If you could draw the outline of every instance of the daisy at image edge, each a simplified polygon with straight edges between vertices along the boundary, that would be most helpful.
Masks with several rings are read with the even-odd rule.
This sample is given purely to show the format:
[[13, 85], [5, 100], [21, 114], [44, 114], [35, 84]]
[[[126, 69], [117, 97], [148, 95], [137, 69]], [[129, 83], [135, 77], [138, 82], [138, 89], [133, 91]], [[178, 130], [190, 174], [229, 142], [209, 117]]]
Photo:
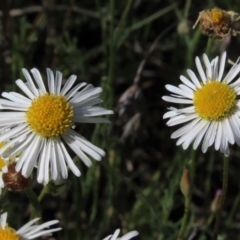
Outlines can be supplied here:
[[45, 230], [45, 228], [49, 228], [50, 226], [55, 224], [59, 222], [58, 220], [54, 220], [38, 225], [32, 225], [35, 224], [39, 219], [40, 218], [36, 218], [30, 221], [18, 230], [17, 231], [7, 225], [7, 214], [5, 211], [0, 217], [0, 239], [23, 240], [27, 240], [34, 239], [41, 236], [51, 236], [53, 232], [55, 232], [61, 230], [61, 228], [58, 228]]
[[162, 99], [168, 102], [186, 105], [184, 108], [180, 108], [170, 107], [168, 112], [163, 117], [164, 119], [169, 118], [167, 125], [170, 126], [174, 126], [180, 124], [186, 124], [171, 135], [171, 138], [178, 138], [176, 145], [182, 145], [184, 149], [187, 149], [192, 142], [195, 150], [202, 140], [202, 152], [206, 152], [209, 147], [214, 144], [215, 149], [219, 150], [227, 156], [229, 155], [229, 143], [232, 144], [236, 143], [240, 146], [240, 113], [239, 109], [240, 105], [238, 98], [240, 94], [240, 78], [234, 80], [240, 70], [240, 64], [237, 62], [233, 65], [227, 74], [223, 78], [226, 60], [226, 52], [224, 52], [220, 59], [217, 57], [210, 62], [206, 54], [203, 54], [203, 60], [205, 68], [205, 72], [198, 56], [195, 60], [198, 73], [198, 77], [193, 71], [189, 69], [187, 71], [189, 78], [182, 75], [180, 76], [181, 84], [177, 87], [167, 84], [166, 89], [172, 93], [171, 96], [163, 96]]
[[137, 231], [132, 231], [126, 234], [119, 238], [118, 239], [119, 232], [120, 234], [120, 229], [117, 229], [114, 233], [113, 235], [110, 235], [103, 239], [104, 240], [127, 240], [131, 239], [139, 234]]

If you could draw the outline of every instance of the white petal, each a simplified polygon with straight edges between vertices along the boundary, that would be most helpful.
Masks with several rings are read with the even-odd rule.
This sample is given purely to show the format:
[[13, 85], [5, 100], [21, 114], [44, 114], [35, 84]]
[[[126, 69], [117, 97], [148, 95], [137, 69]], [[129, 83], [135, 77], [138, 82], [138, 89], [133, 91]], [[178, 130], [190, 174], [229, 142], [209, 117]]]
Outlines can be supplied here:
[[221, 81], [223, 75], [226, 59], [226, 52], [224, 52], [221, 57], [220, 62], [219, 70], [219, 74], [217, 78], [218, 81]]
[[75, 117], [74, 115], [73, 119], [75, 122], [84, 123], [111, 123], [110, 120], [109, 120], [105, 118], [95, 118], [91, 117], [93, 118], [79, 117]]
[[39, 163], [37, 176], [37, 180], [39, 183], [43, 183], [47, 184], [49, 181], [49, 170], [50, 154], [51, 142], [47, 140], [45, 138], [42, 146], [43, 150], [40, 153]]
[[47, 70], [48, 86], [49, 90], [50, 93], [55, 94], [56, 94], [55, 92], [55, 88], [54, 77], [53, 73], [51, 69], [47, 68], [46, 70]]
[[191, 100], [176, 98], [167, 96], [163, 96], [162, 98], [164, 101], [176, 103], [182, 104], [180, 103], [185, 104], [192, 104], [193, 102], [193, 100]]
[[87, 109], [85, 111], [83, 110], [82, 109], [82, 113], [79, 112], [75, 112], [74, 118], [82, 118], [87, 117], [85, 118], [91, 117], [105, 115], [115, 114], [114, 113], [112, 110], [101, 109], [93, 111], [90, 110], [92, 109]]
[[180, 79], [185, 85], [194, 90], [196, 90], [196, 86], [184, 76], [182, 75], [181, 74]]
[[197, 88], [201, 88], [201, 85], [198, 79], [195, 74], [192, 70], [188, 69], [187, 72], [192, 81]]
[[187, 98], [193, 99], [193, 94], [185, 91], [174, 86], [168, 84], [164, 86], [166, 87], [165, 88], [169, 91], [180, 95]]
[[21, 103], [9, 101], [4, 99], [0, 99], [0, 109], [14, 110], [19, 111], [25, 111], [27, 110], [29, 106], [25, 105]]
[[105, 152], [100, 148], [94, 145], [88, 141], [86, 140], [80, 135], [76, 132], [70, 129], [68, 129], [67, 133], [65, 134], [70, 135], [77, 141], [77, 144], [83, 151], [87, 153], [95, 159], [97, 160], [101, 160], [102, 157], [105, 156]]
[[226, 133], [228, 141], [230, 144], [234, 144], [235, 142], [234, 137], [231, 126], [228, 119], [225, 119], [223, 122], [224, 126], [224, 130]]
[[23, 124], [21, 125], [16, 126], [18, 127], [13, 128], [10, 130], [0, 135], [0, 142], [4, 142], [17, 135], [21, 134], [21, 132], [25, 130], [27, 128], [28, 128], [27, 124]]
[[206, 121], [204, 122], [203, 120], [204, 124], [202, 127], [202, 130], [200, 132], [197, 136], [195, 140], [193, 145], [193, 149], [197, 149], [197, 148], [199, 145], [203, 137], [208, 129], [210, 122]]
[[7, 212], [6, 212], [2, 214], [1, 213], [0, 220], [0, 224], [1, 228], [5, 229], [6, 224], [7, 220]]
[[168, 112], [163, 115], [163, 119], [169, 118], [180, 115], [182, 113], [176, 110], [172, 110], [174, 111], [170, 111]]
[[77, 77], [75, 75], [71, 75], [70, 78], [69, 78], [61, 91], [60, 95], [61, 93], [61, 95], [65, 95], [72, 86], [76, 80]]
[[55, 86], [55, 93], [59, 95], [60, 93], [62, 81], [62, 73], [58, 71], [56, 71], [56, 75]]
[[199, 119], [194, 119], [193, 121], [187, 124], [176, 131], [171, 135], [171, 138], [176, 139], [174, 138], [179, 138], [181, 136], [185, 134], [188, 134], [191, 129], [192, 131], [193, 126], [195, 126], [199, 121]]
[[236, 64], [238, 65], [234, 65], [230, 70], [225, 78], [226, 82], [229, 83], [231, 82], [240, 71], [240, 64]]
[[58, 172], [57, 163], [55, 146], [55, 142], [51, 140], [49, 140], [51, 145], [50, 152], [50, 165], [51, 175], [53, 180], [57, 180], [58, 178], [59, 173]]
[[58, 141], [56, 141], [56, 148], [57, 162], [59, 165], [61, 173], [62, 178], [65, 179], [68, 177], [68, 173], [66, 165], [64, 158], [64, 154], [63, 154], [62, 150]]
[[221, 142], [222, 134], [223, 129], [222, 131], [222, 126], [221, 122], [217, 122], [216, 138], [215, 141], [215, 149], [218, 150], [219, 150]]
[[121, 237], [121, 240], [128, 240], [140, 234], [136, 231], [132, 231], [128, 233]]
[[77, 155], [82, 160], [86, 166], [90, 167], [92, 164], [92, 162], [90, 160], [83, 152], [76, 143], [76, 141], [74, 141], [73, 137], [69, 135], [65, 134], [66, 135], [62, 135], [62, 136], [65, 141], [69, 146]]
[[34, 68], [32, 69], [31, 70], [31, 71], [38, 86], [42, 93], [43, 94], [45, 94], [47, 92], [43, 81], [40, 73], [38, 70], [39, 69]]
[[212, 79], [212, 68], [209, 60], [206, 54], [203, 54], [203, 60], [206, 67], [207, 78], [208, 77], [210, 79]]
[[23, 74], [25, 77], [29, 85], [29, 87], [34, 95], [37, 97], [39, 96], [39, 93], [33, 82], [33, 81], [29, 73], [26, 69], [23, 68], [22, 70]]
[[28, 230], [31, 225], [32, 225], [40, 219], [41, 218], [36, 218], [30, 221], [19, 229], [18, 229], [17, 233], [19, 234], [23, 234], [27, 232], [25, 231]]
[[19, 88], [31, 99], [32, 99], [32, 100], [36, 98], [36, 96], [34, 96], [34, 95], [30, 90], [23, 82], [22, 80], [17, 80], [16, 83]]
[[[24, 100], [26, 99], [22, 100], [24, 99], [18, 97], [15, 95], [11, 93], [4, 92], [3, 91], [2, 96], [14, 102], [21, 103], [21, 107], [29, 107], [31, 104], [30, 100], [28, 101]], [[19, 95], [21, 96], [20, 93]]]
[[179, 88], [186, 92], [188, 92], [188, 93], [193, 95], [194, 93], [194, 91], [190, 88], [183, 84], [181, 84], [180, 83]]
[[200, 76], [204, 84], [205, 82], [206, 84], [206, 76], [203, 70], [199, 57], [196, 57], [195, 60], [196, 66]]
[[87, 84], [88, 83], [80, 83], [76, 85], [66, 96], [67, 100], [68, 100], [73, 96], [74, 96], [75, 93], [81, 88]]
[[198, 118], [197, 114], [193, 113], [195, 114], [191, 114], [185, 115], [184, 114], [174, 117], [172, 117], [167, 123], [168, 126], [172, 126], [183, 123], [187, 122], [196, 118]]
[[59, 145], [61, 149], [63, 154], [64, 154], [64, 157], [69, 167], [74, 174], [79, 177], [81, 174], [79, 170], [71, 158], [62, 142], [60, 142]]
[[91, 89], [83, 93], [79, 94], [79, 93], [74, 96], [75, 97], [71, 99], [70, 102], [70, 103], [79, 102], [90, 97], [99, 93], [102, 92], [102, 88], [101, 87], [97, 87], [93, 89]]
[[211, 122], [210, 126], [209, 126], [208, 130], [205, 135], [202, 146], [202, 151], [204, 154], [207, 150], [209, 146], [210, 147], [213, 143], [215, 139], [216, 134], [216, 130], [217, 124], [215, 122]]
[[14, 92], [8, 92], [13, 95], [17, 98], [22, 100], [26, 102], [25, 103], [31, 104], [32, 102], [30, 99], [18, 93]]
[[[22, 175], [27, 178], [30, 176], [37, 161], [40, 149], [41, 143], [40, 136], [36, 136], [29, 147], [31, 149], [27, 155], [27, 157], [23, 164], [22, 171]], [[26, 149], [25, 151], [27, 151]]]
[[212, 79], [217, 80], [218, 80], [218, 57], [216, 57], [216, 58], [212, 60], [211, 64], [212, 68]]
[[74, 103], [70, 103], [76, 108], [81, 108], [81, 109], [90, 107], [96, 104], [98, 104], [104, 102], [99, 98], [92, 98], [94, 99], [89, 98], [87, 99], [86, 99], [80, 102]]

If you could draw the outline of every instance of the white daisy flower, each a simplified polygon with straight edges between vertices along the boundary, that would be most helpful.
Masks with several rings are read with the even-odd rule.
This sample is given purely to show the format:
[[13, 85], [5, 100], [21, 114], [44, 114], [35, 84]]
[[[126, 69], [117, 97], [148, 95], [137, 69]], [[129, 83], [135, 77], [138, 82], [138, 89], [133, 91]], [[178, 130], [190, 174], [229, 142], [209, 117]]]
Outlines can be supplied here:
[[104, 240], [127, 240], [131, 239], [139, 234], [137, 231], [132, 231], [119, 238], [118, 239], [119, 232], [120, 234], [120, 229], [117, 229], [114, 233], [113, 235], [110, 235], [103, 239]]
[[53, 229], [45, 230], [45, 228], [49, 228], [50, 226], [55, 224], [59, 222], [58, 220], [54, 220], [44, 223], [40, 225], [32, 225], [35, 224], [39, 219], [40, 218], [36, 218], [30, 221], [18, 230], [17, 231], [14, 229], [8, 226], [7, 221], [7, 214], [5, 211], [0, 217], [0, 239], [17, 240], [28, 240], [37, 238], [41, 236], [51, 236], [53, 231], [54, 232], [61, 230], [61, 228], [57, 228]]
[[[5, 99], [0, 99], [0, 109], [8, 111], [0, 113], [0, 129], [11, 129], [0, 136], [0, 141], [8, 142], [5, 146], [0, 149], [0, 155], [6, 158], [15, 153], [20, 151], [22, 153], [16, 165], [16, 171], [21, 171], [23, 176], [27, 178], [31, 175], [34, 167], [38, 167], [37, 179], [39, 183], [48, 183], [49, 179], [58, 180], [60, 177], [66, 179], [68, 175], [67, 166], [71, 169], [76, 176], [80, 176], [80, 172], [72, 160], [63, 143], [64, 141], [88, 167], [92, 164], [86, 153], [95, 159], [100, 160], [106, 154], [103, 150], [95, 146], [72, 129], [75, 123], [109, 123], [109, 120], [96, 117], [105, 114], [111, 114], [114, 112], [95, 105], [103, 101], [98, 97], [103, 88], [98, 87], [94, 88], [91, 84], [79, 83], [74, 87], [72, 87], [76, 79], [76, 75], [72, 75], [61, 90], [62, 80], [62, 74], [57, 70], [55, 79], [52, 71], [47, 68], [48, 84], [48, 90], [46, 89], [41, 76], [38, 70], [34, 68], [31, 71], [34, 78], [34, 82], [26, 68], [22, 70], [27, 82], [25, 83], [21, 80], [16, 81], [17, 86], [24, 92], [26, 96], [20, 94], [15, 92], [3, 92], [2, 95]], [[8, 147], [14, 145], [9, 151]]]
[[184, 76], [179, 76], [182, 83], [177, 87], [170, 85], [166, 85], [166, 89], [173, 93], [171, 96], [163, 96], [164, 101], [187, 105], [187, 107], [179, 109], [171, 107], [169, 112], [164, 115], [164, 118], [170, 118], [166, 125], [172, 126], [184, 123], [187, 123], [171, 135], [171, 138], [179, 138], [176, 145], [182, 145], [186, 150], [193, 141], [193, 148], [196, 149], [202, 140], [202, 151], [205, 153], [210, 146], [214, 144], [216, 150], [219, 150], [227, 156], [229, 155], [229, 143], [232, 144], [236, 143], [240, 146], [240, 103], [238, 99], [240, 94], [240, 78], [234, 81], [233, 81], [240, 71], [240, 63], [235, 63], [225, 77], [223, 77], [226, 59], [226, 52], [224, 52], [220, 60], [217, 57], [210, 62], [206, 54], [203, 55], [203, 60], [206, 70], [205, 72], [197, 56], [195, 60], [200, 79], [195, 74], [192, 70], [187, 70], [189, 79]]

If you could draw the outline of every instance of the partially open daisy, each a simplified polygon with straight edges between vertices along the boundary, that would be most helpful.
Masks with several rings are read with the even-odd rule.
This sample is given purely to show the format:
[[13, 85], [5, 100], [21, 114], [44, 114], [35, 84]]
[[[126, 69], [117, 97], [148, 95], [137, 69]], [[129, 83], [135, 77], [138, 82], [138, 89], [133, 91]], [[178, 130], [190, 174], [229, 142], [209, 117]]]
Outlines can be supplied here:
[[118, 236], [120, 232], [120, 229], [117, 229], [114, 233], [113, 235], [110, 235], [103, 239], [104, 240], [127, 240], [131, 239], [139, 234], [137, 231], [132, 231], [119, 238]]
[[179, 138], [176, 145], [182, 145], [186, 150], [193, 141], [193, 147], [195, 150], [203, 139], [202, 150], [205, 153], [209, 147], [214, 144], [216, 150], [219, 150], [227, 156], [229, 155], [229, 143], [232, 144], [236, 143], [240, 146], [240, 104], [238, 97], [240, 94], [240, 78], [234, 81], [236, 76], [240, 70], [240, 64], [235, 63], [225, 77], [223, 79], [223, 75], [226, 59], [226, 52], [224, 52], [220, 60], [217, 57], [210, 62], [206, 54], [203, 55], [203, 59], [206, 69], [205, 73], [198, 57], [195, 60], [200, 79], [196, 76], [194, 72], [188, 69], [187, 72], [189, 76], [190, 80], [183, 76], [179, 76], [182, 83], [177, 87], [170, 85], [166, 85], [166, 89], [173, 93], [171, 96], [163, 96], [164, 101], [187, 105], [187, 107], [179, 109], [171, 107], [169, 112], [164, 115], [164, 118], [171, 118], [167, 123], [168, 126], [173, 126], [178, 124], [187, 123], [183, 127], [174, 132], [171, 136], [171, 138]]
[[[8, 111], [0, 113], [0, 129], [11, 129], [0, 136], [0, 141], [8, 142], [5, 146], [0, 149], [0, 154], [5, 158], [19, 151], [22, 153], [16, 165], [16, 171], [22, 171], [23, 176], [29, 177], [33, 170], [34, 166], [38, 166], [38, 173], [37, 180], [41, 183], [47, 183], [50, 179], [57, 180], [61, 177], [66, 179], [68, 175], [67, 166], [71, 169], [76, 176], [80, 176], [80, 172], [72, 160], [63, 143], [63, 140], [89, 168], [91, 162], [86, 153], [95, 159], [100, 160], [105, 154], [103, 150], [93, 145], [72, 129], [75, 123], [109, 123], [109, 120], [96, 117], [105, 114], [111, 114], [114, 112], [95, 105], [103, 101], [99, 97], [99, 93], [103, 90], [100, 87], [94, 88], [91, 84], [79, 83], [72, 88], [76, 78], [75, 74], [70, 77], [62, 89], [62, 74], [57, 70], [55, 79], [52, 71], [47, 68], [48, 84], [48, 90], [46, 89], [41, 76], [38, 70], [34, 68], [31, 71], [34, 77], [35, 83], [26, 68], [22, 70], [27, 82], [25, 83], [21, 80], [16, 81], [17, 86], [24, 92], [26, 96], [20, 94], [15, 92], [5, 92], [1, 95], [7, 99], [0, 99], [0, 109]], [[9, 151], [8, 147], [14, 145]]]
[[55, 224], [59, 222], [58, 220], [54, 220], [44, 223], [40, 225], [34, 225], [39, 219], [40, 218], [36, 218], [30, 221], [18, 230], [17, 231], [14, 229], [8, 226], [7, 221], [7, 213], [3, 213], [0, 217], [0, 239], [3, 240], [28, 240], [37, 238], [41, 236], [51, 236], [53, 231], [54, 232], [61, 230], [61, 228], [58, 228], [45, 230], [45, 228], [49, 228], [50, 226]]

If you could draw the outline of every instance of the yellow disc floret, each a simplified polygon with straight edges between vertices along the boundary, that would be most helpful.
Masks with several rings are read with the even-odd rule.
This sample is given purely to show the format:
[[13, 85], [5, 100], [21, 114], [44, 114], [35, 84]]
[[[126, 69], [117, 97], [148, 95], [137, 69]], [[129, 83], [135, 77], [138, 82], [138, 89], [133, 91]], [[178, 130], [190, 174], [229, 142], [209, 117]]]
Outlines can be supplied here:
[[6, 166], [6, 162], [1, 158], [0, 159], [0, 173], [2, 169], [2, 168]]
[[[0, 173], [2, 169], [2, 168], [6, 166], [6, 162], [0, 157]], [[4, 146], [6, 144], [4, 142], [0, 142], [0, 148]]]
[[202, 86], [201, 88], [197, 89], [194, 95], [194, 105], [199, 116], [201, 118], [212, 121], [219, 121], [227, 117], [233, 113], [236, 107], [236, 99], [237, 95], [233, 89], [228, 85], [224, 82], [210, 81], [209, 82]]
[[3, 228], [5, 229], [0, 228], [0, 239], [3, 240], [20, 240], [20, 237], [19, 237], [14, 229], [7, 227]]
[[35, 99], [32, 104], [27, 111], [26, 116], [27, 114], [27, 121], [31, 129], [35, 132], [39, 134], [43, 137], [56, 137], [62, 134], [69, 128], [73, 125], [73, 108], [64, 96], [55, 95], [46, 93], [46, 94], [41, 96]]
[[216, 24], [220, 24], [223, 20], [224, 16], [224, 12], [220, 9], [218, 8], [214, 8], [209, 12], [209, 16], [212, 21]]

